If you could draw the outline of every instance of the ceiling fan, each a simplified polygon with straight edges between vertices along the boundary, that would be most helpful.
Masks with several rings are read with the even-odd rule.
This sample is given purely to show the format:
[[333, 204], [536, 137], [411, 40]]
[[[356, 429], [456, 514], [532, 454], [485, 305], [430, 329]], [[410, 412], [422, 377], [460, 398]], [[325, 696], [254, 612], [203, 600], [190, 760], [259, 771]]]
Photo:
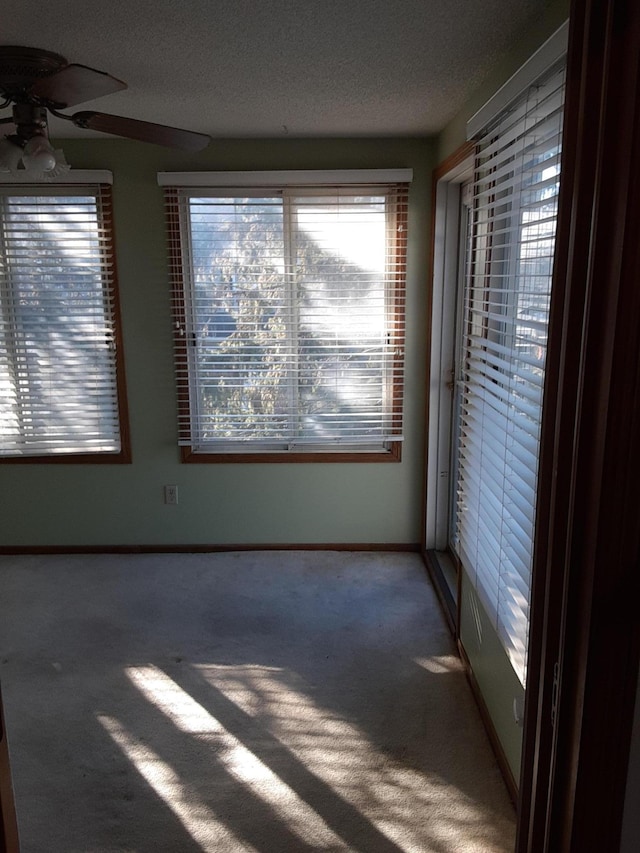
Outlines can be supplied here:
[[0, 45], [0, 99], [0, 109], [12, 106], [12, 115], [0, 119], [0, 125], [9, 125], [10, 132], [3, 141], [11, 167], [17, 168], [21, 160], [23, 168], [50, 171], [56, 167], [56, 155], [48, 140], [48, 113], [72, 123], [77, 127], [150, 143], [172, 147], [194, 152], [204, 149], [210, 141], [210, 137], [204, 134], [95, 111], [80, 111], [69, 115], [59, 111], [128, 88], [126, 83], [106, 73], [80, 64], [70, 63], [58, 54], [36, 48]]

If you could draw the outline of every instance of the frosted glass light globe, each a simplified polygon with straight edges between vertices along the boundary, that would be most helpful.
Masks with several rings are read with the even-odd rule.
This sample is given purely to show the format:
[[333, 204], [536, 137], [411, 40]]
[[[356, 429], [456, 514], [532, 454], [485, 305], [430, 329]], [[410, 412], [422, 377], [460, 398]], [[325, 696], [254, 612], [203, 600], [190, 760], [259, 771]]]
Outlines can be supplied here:
[[52, 171], [56, 166], [56, 158], [53, 150], [45, 136], [35, 136], [24, 146], [22, 159], [25, 169], [31, 171]]

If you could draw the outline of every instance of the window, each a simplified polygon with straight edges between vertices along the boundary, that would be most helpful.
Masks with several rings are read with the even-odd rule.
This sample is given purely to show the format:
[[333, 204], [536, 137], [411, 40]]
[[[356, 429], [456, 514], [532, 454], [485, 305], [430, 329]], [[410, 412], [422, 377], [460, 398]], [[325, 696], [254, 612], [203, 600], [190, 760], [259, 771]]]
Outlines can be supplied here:
[[455, 421], [456, 425], [453, 546], [480, 596], [521, 681], [525, 679], [530, 586], [545, 359], [559, 185], [564, 86], [564, 68], [550, 72], [485, 130], [476, 147], [456, 379]]
[[118, 312], [111, 221], [111, 187], [107, 184], [24, 184], [17, 182], [0, 185], [0, 460], [5, 461], [130, 461], [125, 431], [125, 403], [123, 368], [118, 329]]
[[[282, 173], [233, 173], [212, 178], [212, 186], [184, 186], [185, 175], [164, 176], [171, 241], [180, 419], [179, 436], [184, 461], [393, 461], [401, 457], [407, 185], [405, 181], [364, 181], [357, 171], [348, 184], [317, 173], [283, 181]], [[203, 175], [193, 175], [192, 182], [203, 181]]]

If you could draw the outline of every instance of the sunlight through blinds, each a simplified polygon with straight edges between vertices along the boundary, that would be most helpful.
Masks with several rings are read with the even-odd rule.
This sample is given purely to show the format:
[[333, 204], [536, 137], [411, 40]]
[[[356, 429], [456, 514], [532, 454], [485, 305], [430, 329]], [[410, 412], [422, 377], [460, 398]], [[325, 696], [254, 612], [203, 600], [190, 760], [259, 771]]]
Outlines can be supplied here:
[[531, 572], [543, 386], [559, 186], [565, 67], [552, 71], [485, 131], [477, 145], [465, 278], [462, 335], [457, 381], [458, 443], [455, 547], [495, 625], [500, 638], [521, 681], [525, 679]]
[[7, 457], [119, 452], [121, 448], [116, 372], [113, 257], [111, 231], [111, 187], [107, 185], [81, 186], [21, 186], [13, 185], [0, 186], [0, 455]]
[[407, 184], [350, 186], [289, 186], [246, 189], [166, 187], [174, 297], [178, 389], [180, 404], [179, 442], [201, 452], [320, 451], [346, 448], [355, 453], [402, 440], [402, 416]]

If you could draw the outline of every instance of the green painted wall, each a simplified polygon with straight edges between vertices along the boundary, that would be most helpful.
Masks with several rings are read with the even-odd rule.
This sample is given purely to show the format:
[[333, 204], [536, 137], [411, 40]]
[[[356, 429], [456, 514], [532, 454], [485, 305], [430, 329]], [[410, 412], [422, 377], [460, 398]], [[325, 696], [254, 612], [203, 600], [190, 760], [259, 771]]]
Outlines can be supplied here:
[[[514, 700], [522, 713], [524, 698], [524, 691], [500, 642], [498, 636], [466, 574], [463, 571], [461, 589], [461, 614], [460, 639], [469, 659], [477, 682], [517, 784], [519, 780], [521, 755], [522, 731], [514, 717]], [[439, 135], [437, 142], [437, 162], [441, 163], [466, 141], [466, 122], [535, 51], [569, 17], [569, 0], [553, 0], [547, 4], [542, 16], [534, 23], [494, 69], [461, 110]]]
[[[430, 183], [435, 144], [426, 140], [216, 140], [207, 151], [196, 156], [126, 141], [78, 139], [62, 142], [68, 161], [76, 168], [104, 168], [113, 171], [117, 261], [120, 286], [133, 457], [132, 465], [16, 465], [0, 467], [4, 497], [0, 523], [0, 546], [321, 543], [416, 543], [420, 540], [424, 420], [426, 293]], [[170, 304], [167, 274], [163, 196], [156, 179], [157, 171], [341, 168], [379, 168], [408, 166], [415, 171], [410, 195], [407, 297], [406, 436], [401, 464], [265, 464], [181, 465], [178, 456]], [[163, 484], [179, 485], [179, 506], [164, 506]]]
[[463, 570], [461, 586], [460, 629], [461, 640], [464, 647], [515, 780], [517, 785], [519, 780], [522, 742], [522, 729], [515, 720], [514, 701], [521, 716], [524, 708], [524, 690], [508, 658], [493, 626], [467, 575]]

